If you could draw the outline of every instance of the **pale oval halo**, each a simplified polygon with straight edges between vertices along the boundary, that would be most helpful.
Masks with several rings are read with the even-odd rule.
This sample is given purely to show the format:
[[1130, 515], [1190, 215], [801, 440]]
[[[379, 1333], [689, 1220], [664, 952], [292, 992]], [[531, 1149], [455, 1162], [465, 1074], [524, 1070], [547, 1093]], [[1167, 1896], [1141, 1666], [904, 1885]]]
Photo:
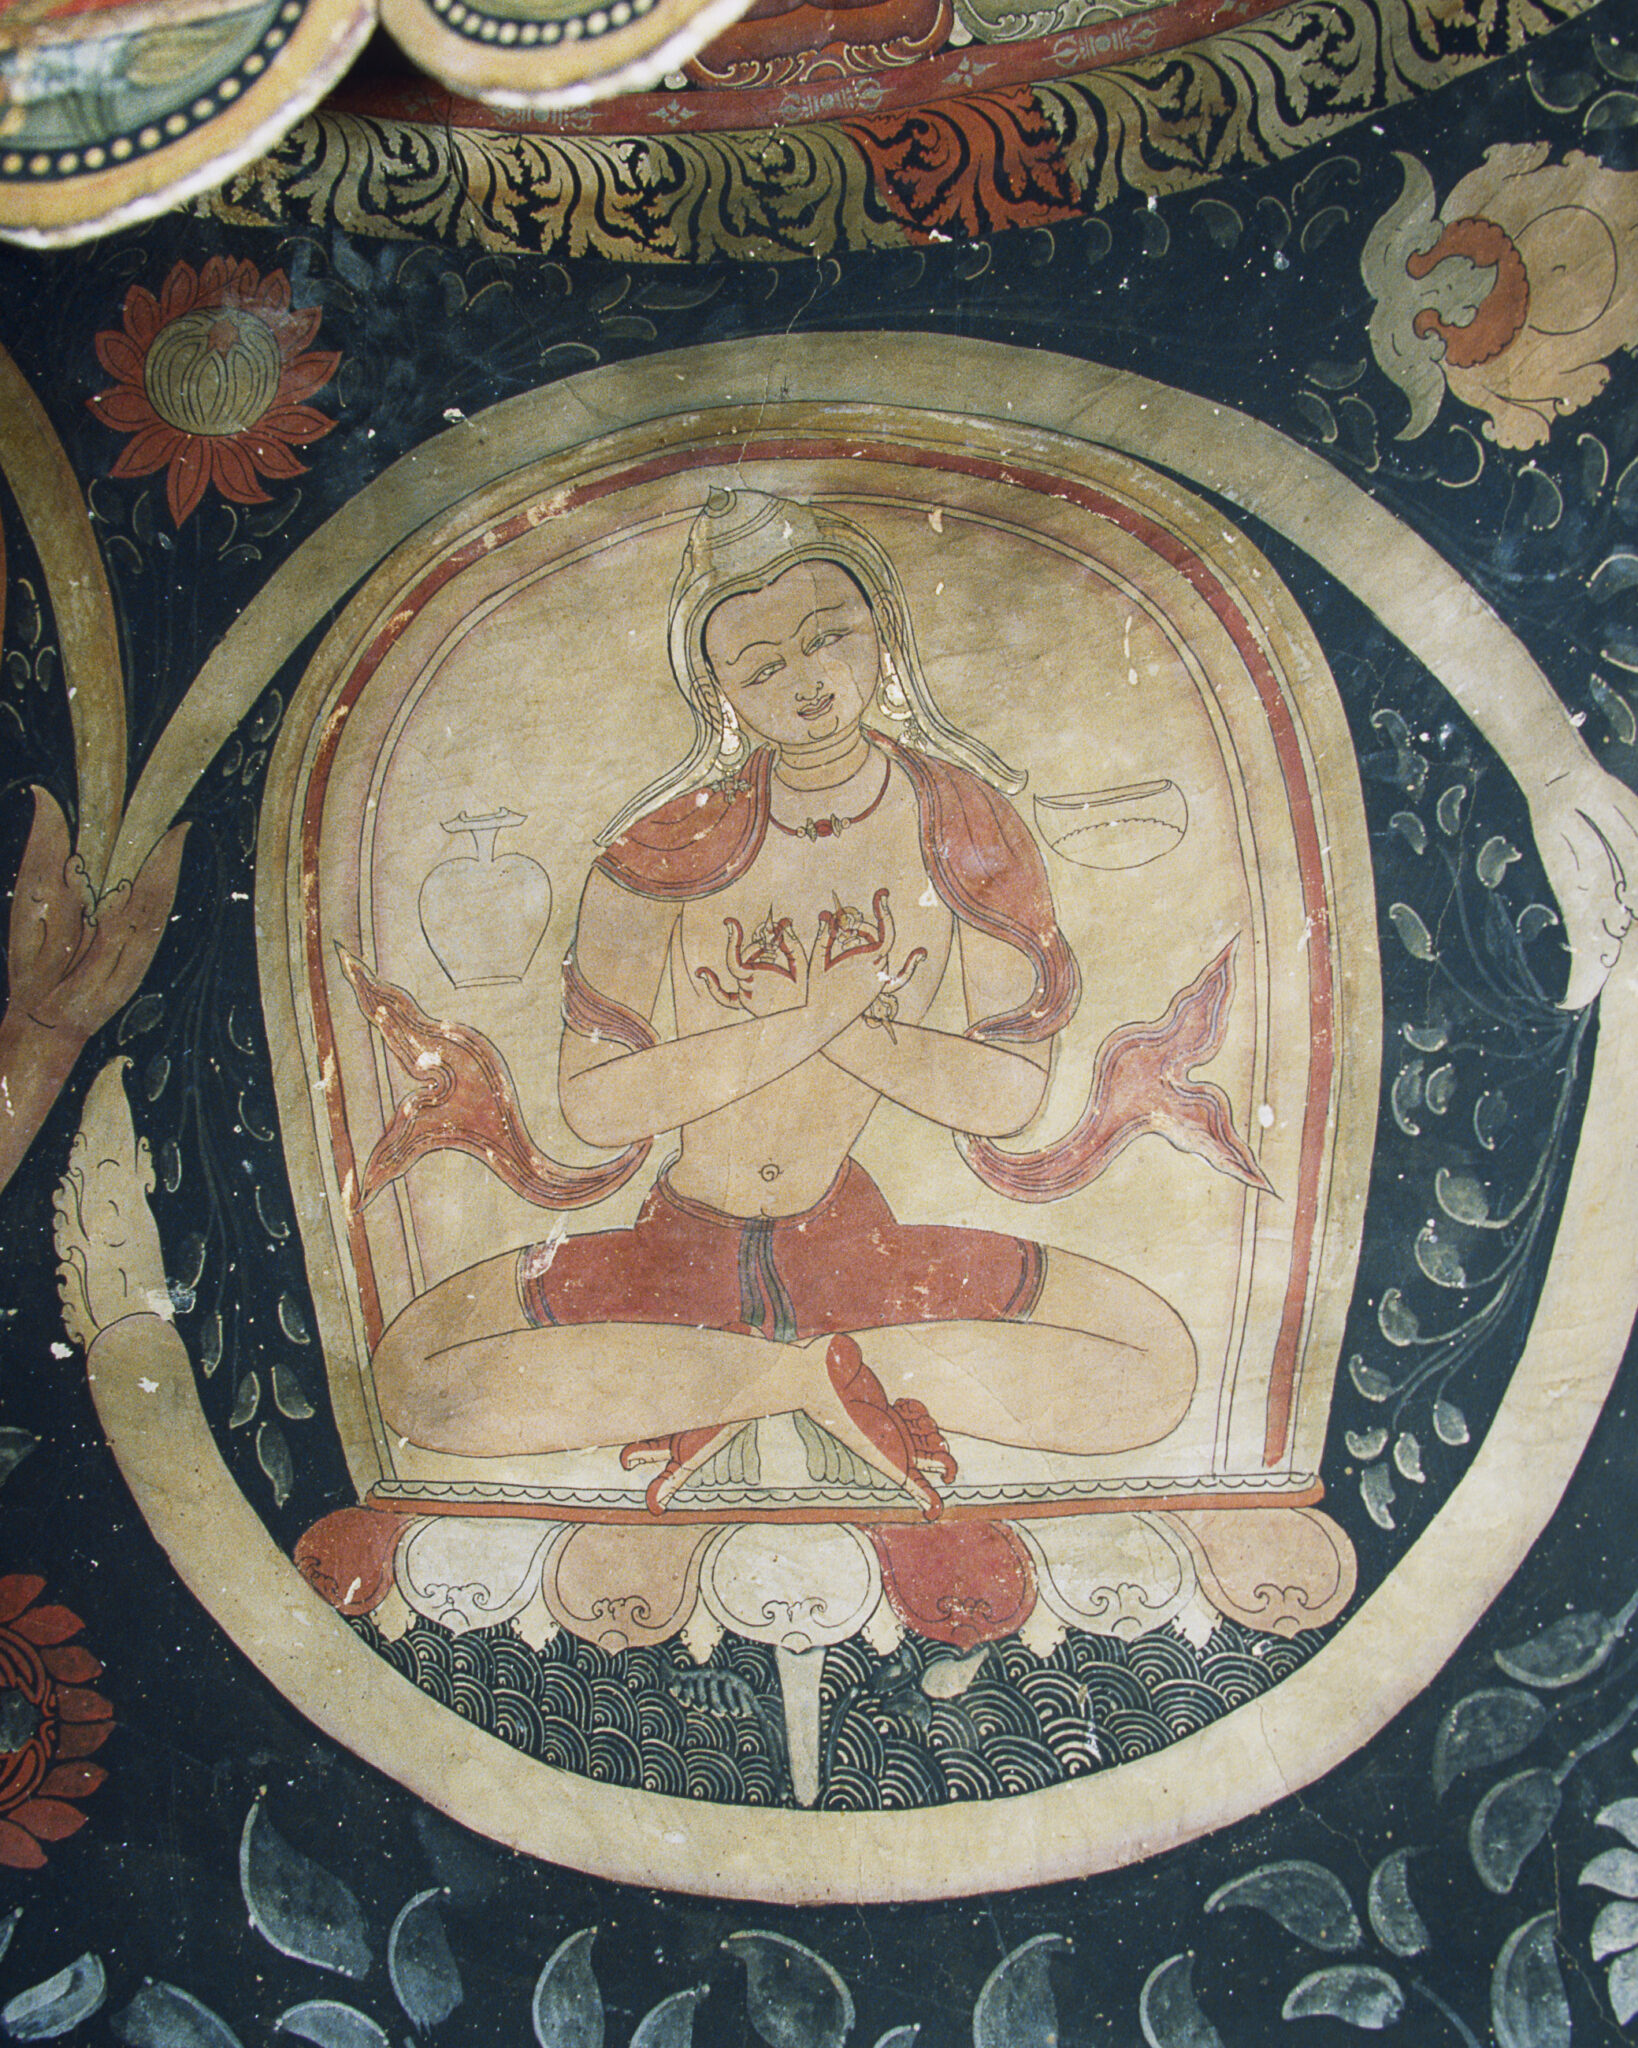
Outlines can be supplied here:
[[[1423, 1535], [1320, 1653], [1265, 1697], [1150, 1758], [1003, 1804], [850, 1815], [725, 1809], [623, 1790], [549, 1770], [470, 1728], [452, 1755], [448, 1713], [397, 1676], [297, 1576], [229, 1476], [207, 1430], [176, 1332], [155, 1317], [129, 1316], [99, 1339], [91, 1363], [98, 1412], [135, 1499], [187, 1585], [284, 1695], [322, 1729], [464, 1824], [525, 1851], [618, 1878], [726, 1896], [829, 1902], [944, 1896], [1081, 1876], [1156, 1854], [1294, 1793], [1348, 1757], [1426, 1686], [1516, 1569], [1553, 1512], [1615, 1379], [1638, 1298], [1638, 1162], [1626, 1140], [1638, 1096], [1638, 963], [1621, 962], [1606, 990], [1581, 1139], [1546, 1282], [1523, 1354], [1473, 1464]], [[229, 633], [190, 692], [187, 748], [162, 742], [127, 817], [127, 836], [144, 842], [184, 795], [171, 787], [215, 752], [307, 630], [417, 526], [493, 480], [497, 448], [517, 470], [579, 444], [586, 418], [627, 419], [639, 397], [659, 413], [681, 385], [700, 408], [779, 390], [806, 404], [889, 405], [922, 411], [934, 431], [959, 434], [962, 413], [986, 418], [995, 389], [1010, 392], [1009, 431], [1091, 440], [1223, 492], [1350, 587], [1474, 717], [1521, 780], [1540, 777], [1520, 711], [1547, 686], [1520, 642], [1427, 543], [1316, 456], [1241, 413], [1133, 375], [997, 344], [897, 335], [856, 334], [716, 345], [586, 374], [496, 407], [464, 432], [434, 477], [412, 456], [369, 486], [291, 557]], [[158, 1396], [142, 1394], [133, 1349], [147, 1322], [159, 1333], [141, 1358]]]

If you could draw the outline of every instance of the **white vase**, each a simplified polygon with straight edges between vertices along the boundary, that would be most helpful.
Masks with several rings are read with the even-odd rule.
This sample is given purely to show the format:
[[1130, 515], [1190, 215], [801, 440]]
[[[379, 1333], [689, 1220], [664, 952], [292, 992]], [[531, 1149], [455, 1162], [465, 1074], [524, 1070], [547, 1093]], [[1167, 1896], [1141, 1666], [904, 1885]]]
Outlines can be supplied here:
[[526, 854], [495, 851], [498, 834], [526, 822], [525, 816], [503, 807], [482, 817], [463, 813], [442, 823], [446, 833], [469, 835], [475, 851], [442, 861], [427, 874], [419, 895], [420, 922], [428, 944], [452, 983], [459, 987], [518, 982], [523, 978], [543, 937], [551, 915], [552, 891], [547, 871]]

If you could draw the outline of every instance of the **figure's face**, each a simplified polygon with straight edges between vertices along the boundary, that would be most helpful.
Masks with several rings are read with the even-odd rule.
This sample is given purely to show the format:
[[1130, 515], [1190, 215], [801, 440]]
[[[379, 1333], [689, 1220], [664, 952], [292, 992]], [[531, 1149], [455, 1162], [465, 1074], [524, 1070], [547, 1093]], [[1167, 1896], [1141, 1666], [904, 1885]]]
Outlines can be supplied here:
[[854, 729], [878, 686], [881, 654], [872, 611], [854, 581], [837, 565], [820, 561], [799, 563], [762, 589], [724, 600], [707, 619], [703, 643], [714, 677], [743, 727], [782, 749], [801, 748]]

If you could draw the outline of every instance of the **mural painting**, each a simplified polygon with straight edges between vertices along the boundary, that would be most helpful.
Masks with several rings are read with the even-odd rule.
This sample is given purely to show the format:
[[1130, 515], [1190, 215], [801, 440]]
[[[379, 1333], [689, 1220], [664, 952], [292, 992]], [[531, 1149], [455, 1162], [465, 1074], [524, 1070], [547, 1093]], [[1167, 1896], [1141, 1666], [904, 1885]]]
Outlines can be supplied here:
[[[620, 148], [683, 179], [705, 136], [565, 139], [549, 122], [421, 142], [414, 110], [321, 113], [214, 201], [80, 253], [5, 259], [50, 311], [7, 328], [0, 457], [11, 911], [1, 1073], [15, 1374], [0, 1409], [8, 1577], [0, 1578], [0, 2027], [20, 2038], [374, 2041], [398, 2027], [557, 2041], [1141, 2040], [1160, 2048], [1417, 2024], [1508, 2048], [1614, 2037], [1633, 2017], [1626, 1353], [1632, 1322], [1633, 773], [1629, 214], [1620, 23], [1604, 10], [1506, 55], [1454, 53], [1436, 91], [1195, 187], [1057, 130], [1022, 192], [895, 183], [865, 118], [711, 224], [660, 178], [604, 203]], [[1111, 64], [1093, 89], [1043, 75], [999, 122], [1125, 90]], [[132, 1879], [171, 1834], [180, 1933]], [[498, 168], [482, 235], [454, 188], [478, 149]], [[573, 158], [524, 214], [496, 192]]]

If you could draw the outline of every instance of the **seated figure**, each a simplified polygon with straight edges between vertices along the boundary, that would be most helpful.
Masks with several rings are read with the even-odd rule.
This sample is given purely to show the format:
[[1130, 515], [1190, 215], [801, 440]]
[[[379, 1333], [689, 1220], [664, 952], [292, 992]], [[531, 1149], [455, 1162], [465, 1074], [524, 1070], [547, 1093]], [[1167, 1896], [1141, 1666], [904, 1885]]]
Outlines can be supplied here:
[[[1077, 1011], [1081, 985], [1032, 835], [1003, 793], [1022, 779], [941, 715], [923, 680], [901, 584], [881, 548], [855, 523], [823, 509], [743, 491], [715, 491], [692, 525], [670, 612], [670, 656], [697, 730], [691, 755], [616, 818], [586, 882], [566, 977], [558, 1088], [565, 1121], [588, 1144], [618, 1151], [608, 1164], [578, 1170], [544, 1159], [509, 1114], [506, 1144], [464, 1140], [446, 1088], [438, 1134], [417, 1133], [413, 1094], [370, 1162], [376, 1186], [435, 1144], [463, 1144], [549, 1207], [600, 1201], [635, 1172], [658, 1134], [679, 1131], [679, 1146], [630, 1227], [564, 1235], [490, 1258], [429, 1288], [389, 1325], [373, 1361], [380, 1408], [389, 1427], [428, 1450], [489, 1457], [621, 1444], [628, 1467], [653, 1463], [652, 1512], [749, 1420], [801, 1410], [936, 1516], [955, 1466], [942, 1432], [1072, 1454], [1121, 1452], [1164, 1438], [1184, 1418], [1196, 1380], [1195, 1346], [1179, 1312], [1145, 1284], [1091, 1258], [994, 1231], [899, 1222], [852, 1151], [883, 1097], [952, 1131], [970, 1169], [1017, 1200], [1046, 1201], [1085, 1185], [1130, 1139], [1153, 1131], [1253, 1185], [1266, 1186], [1220, 1091], [1187, 1075], [1219, 1046], [1233, 977], [1230, 948], [1154, 1024], [1126, 1027], [1104, 1041], [1085, 1115], [1046, 1151], [1008, 1150], [1042, 1105], [1054, 1038]], [[468, 1075], [486, 1040], [414, 1014], [428, 1060]], [[957, 975], [968, 1025], [957, 1034], [924, 1021], [947, 975]], [[355, 962], [347, 968], [376, 1023], [392, 1038], [389, 992]], [[652, 1020], [667, 981], [677, 1030], [662, 1040]]]

